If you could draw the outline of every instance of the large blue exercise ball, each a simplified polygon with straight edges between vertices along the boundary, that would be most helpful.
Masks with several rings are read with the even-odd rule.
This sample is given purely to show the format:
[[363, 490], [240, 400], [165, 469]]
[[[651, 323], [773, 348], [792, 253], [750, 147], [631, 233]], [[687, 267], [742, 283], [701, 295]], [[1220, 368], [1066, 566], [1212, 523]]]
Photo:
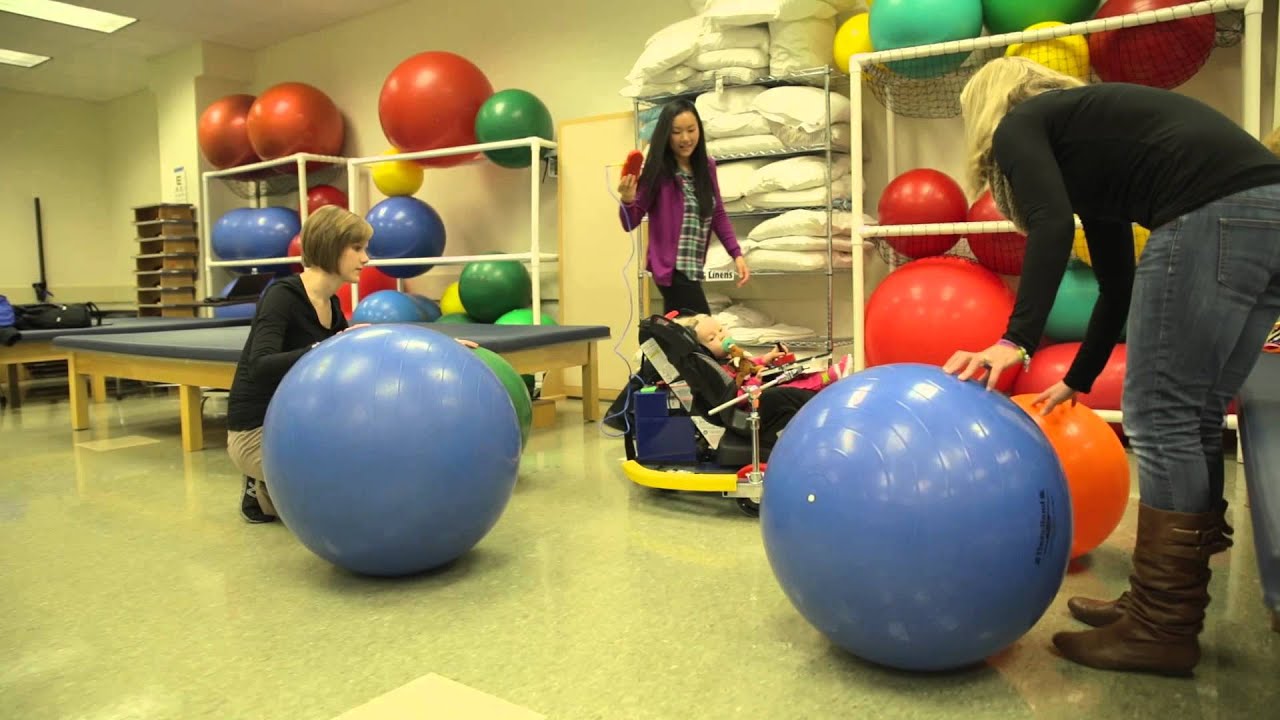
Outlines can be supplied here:
[[[373, 234], [368, 246], [369, 257], [377, 259], [436, 258], [443, 254], [446, 244], [446, 233], [443, 221], [435, 209], [423, 201], [411, 196], [393, 196], [385, 199], [373, 207], [366, 215], [366, 219], [373, 228]], [[403, 279], [415, 277], [432, 269], [432, 265], [384, 266], [378, 269], [392, 277]]]
[[761, 503], [762, 532], [768, 560], [784, 592], [803, 617], [836, 645], [867, 661], [902, 670], [929, 671], [953, 669], [979, 662], [1016, 641], [1037, 622], [1057, 594], [1066, 571], [1072, 538], [1072, 511], [1066, 478], [1051, 444], [1032, 419], [1009, 399], [972, 381], [962, 382], [933, 365], [895, 364], [868, 369], [826, 388], [800, 409], [785, 429], [770, 456]]
[[[868, 22], [872, 45], [879, 51], [976, 38], [982, 34], [983, 22], [983, 8], [981, 0], [879, 0], [870, 8]], [[914, 79], [932, 78], [952, 72], [959, 68], [970, 55], [969, 51], [889, 62], [885, 65], [893, 72]]]
[[520, 429], [513, 404], [501, 382], [473, 352], [448, 336], [422, 325], [379, 325], [342, 332], [306, 353], [284, 377], [269, 405], [264, 423], [263, 472], [274, 504], [282, 520], [308, 549], [334, 564], [360, 575], [401, 576], [444, 566], [469, 552], [497, 524], [514, 491], [521, 449]]
[[350, 320], [350, 324], [368, 323], [372, 324], [429, 322], [430, 321], [419, 304], [409, 294], [394, 290], [380, 290], [369, 295], [359, 301]]
[[[245, 260], [249, 259], [287, 257], [290, 242], [302, 229], [297, 210], [281, 207], [237, 208], [222, 215], [214, 224], [211, 234], [211, 243], [214, 254], [218, 260]], [[235, 273], [262, 272], [292, 272], [290, 263], [276, 265], [250, 266], [239, 266], [226, 268]]]

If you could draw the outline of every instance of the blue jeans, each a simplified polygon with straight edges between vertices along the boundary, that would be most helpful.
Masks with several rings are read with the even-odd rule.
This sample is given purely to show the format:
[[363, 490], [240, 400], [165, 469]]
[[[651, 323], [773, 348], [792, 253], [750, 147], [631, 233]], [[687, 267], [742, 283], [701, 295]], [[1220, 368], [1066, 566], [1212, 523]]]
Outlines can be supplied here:
[[1137, 461], [1141, 502], [1156, 509], [1192, 513], [1208, 512], [1222, 497], [1222, 435], [1225, 410], [1258, 360], [1266, 337], [1280, 314], [1280, 184], [1237, 193], [1194, 210], [1152, 232], [1137, 267], [1128, 321], [1127, 364], [1122, 403], [1124, 428]]

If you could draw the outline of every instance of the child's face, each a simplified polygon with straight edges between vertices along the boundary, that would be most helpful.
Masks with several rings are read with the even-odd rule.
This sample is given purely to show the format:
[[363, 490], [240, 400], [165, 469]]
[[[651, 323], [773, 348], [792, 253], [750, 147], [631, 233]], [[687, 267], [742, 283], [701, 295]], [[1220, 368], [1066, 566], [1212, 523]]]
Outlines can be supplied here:
[[725, 357], [727, 353], [724, 348], [724, 341], [727, 335], [720, 323], [713, 318], [709, 317], [699, 322], [696, 331], [699, 341], [708, 348], [715, 357], [720, 358]]

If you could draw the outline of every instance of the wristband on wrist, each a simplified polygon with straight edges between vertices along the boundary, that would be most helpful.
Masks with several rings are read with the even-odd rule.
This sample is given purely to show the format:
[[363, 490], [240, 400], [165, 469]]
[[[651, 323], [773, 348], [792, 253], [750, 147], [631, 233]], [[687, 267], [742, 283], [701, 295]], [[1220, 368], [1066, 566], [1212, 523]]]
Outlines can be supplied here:
[[1024, 347], [1007, 339], [1001, 338], [997, 344], [1013, 348], [1017, 350], [1021, 359], [1024, 371], [1029, 369], [1030, 361], [1030, 355]]

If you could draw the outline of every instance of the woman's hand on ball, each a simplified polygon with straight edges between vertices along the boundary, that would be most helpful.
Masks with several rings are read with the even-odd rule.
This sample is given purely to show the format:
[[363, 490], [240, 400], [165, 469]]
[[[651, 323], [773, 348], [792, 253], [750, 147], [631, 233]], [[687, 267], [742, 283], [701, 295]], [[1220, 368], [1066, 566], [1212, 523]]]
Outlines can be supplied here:
[[351, 331], [361, 328], [371, 326], [371, 323], [357, 323], [359, 324], [352, 325], [345, 329], [344, 332]]
[[950, 374], [957, 374], [958, 380], [965, 381], [980, 376], [980, 372], [986, 371], [986, 385], [989, 390], [995, 388], [1002, 373], [1009, 368], [1020, 364], [1024, 361], [1020, 349], [1003, 344], [997, 344], [977, 353], [958, 350], [943, 366], [944, 371]]
[[466, 347], [473, 349], [479, 347], [476, 342], [465, 339], [459, 338], [455, 338], [456, 342]]
[[1068, 399], [1073, 407], [1076, 402], [1075, 396], [1077, 391], [1069, 387], [1064, 382], [1060, 381], [1054, 385], [1040, 393], [1033, 401], [1033, 405], [1043, 405], [1040, 410], [1042, 417], [1050, 414], [1054, 408]]

